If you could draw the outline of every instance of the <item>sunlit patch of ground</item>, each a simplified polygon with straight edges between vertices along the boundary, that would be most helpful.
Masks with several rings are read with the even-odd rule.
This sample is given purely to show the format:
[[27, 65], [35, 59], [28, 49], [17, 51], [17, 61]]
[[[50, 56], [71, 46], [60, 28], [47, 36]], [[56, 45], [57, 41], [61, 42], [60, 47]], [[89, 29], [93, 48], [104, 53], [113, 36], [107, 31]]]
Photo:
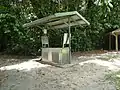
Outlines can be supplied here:
[[77, 58], [82, 59], [84, 59], [82, 58], [87, 59], [87, 61], [81, 62], [78, 64], [83, 65], [89, 63], [93, 63], [101, 66], [105, 66], [108, 67], [109, 70], [115, 71], [119, 71], [120, 69], [120, 52], [109, 52], [107, 53], [95, 55], [94, 54], [90, 56], [81, 56]]
[[35, 61], [35, 60], [39, 60], [39, 58], [35, 58], [37, 59], [32, 59], [28, 61], [27, 61], [17, 64], [6, 66], [0, 67], [0, 70], [15, 70], [13, 69], [18, 70], [23, 70], [28, 71], [35, 68], [38, 68], [50, 66], [50, 65], [41, 64], [41, 63]]
[[80, 56], [79, 59], [85, 59], [86, 61], [78, 63], [80, 64], [78, 65], [82, 65], [82, 66], [86, 64], [91, 64], [89, 63], [99, 65], [102, 67], [104, 67], [104, 66], [108, 68], [109, 71], [110, 69], [111, 73], [106, 75], [106, 79], [109, 80], [110, 80], [115, 84], [116, 90], [120, 90], [120, 52], [109, 52], [107, 53], [95, 55], [94, 54], [90, 56]]
[[[8, 89], [15, 90], [116, 90], [114, 85], [115, 84], [110, 81], [105, 79], [105, 75], [115, 71], [115, 72], [119, 70], [120, 66], [119, 62], [120, 58], [120, 53], [114, 52], [107, 52], [109, 53], [96, 54], [92, 54], [88, 56], [86, 55], [77, 57], [75, 61], [74, 59], [72, 62], [72, 66], [69, 65], [63, 68], [60, 68], [54, 67], [36, 62], [37, 59], [29, 59], [25, 61], [23, 61], [17, 64], [15, 63], [12, 65], [2, 65], [0, 69], [2, 71], [1, 74], [4, 70], [5, 73], [2, 75], [5, 76], [6, 74], [7, 78], [2, 84], [0, 88], [0, 90], [10, 90]], [[119, 77], [119, 74], [116, 76]], [[19, 72], [16, 70], [20, 70]], [[41, 68], [44, 67], [46, 68]]]

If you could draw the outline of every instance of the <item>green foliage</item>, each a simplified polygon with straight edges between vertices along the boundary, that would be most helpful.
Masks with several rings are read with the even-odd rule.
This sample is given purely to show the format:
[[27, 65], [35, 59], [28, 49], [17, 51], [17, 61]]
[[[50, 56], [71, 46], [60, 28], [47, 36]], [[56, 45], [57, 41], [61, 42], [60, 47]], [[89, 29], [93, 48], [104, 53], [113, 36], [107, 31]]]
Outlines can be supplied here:
[[[1, 0], [0, 3], [0, 31], [1, 29], [0, 36], [0, 50], [3, 51], [18, 53], [25, 54], [29, 54], [34, 53], [32, 54], [40, 53], [41, 45], [41, 41], [40, 39], [42, 34], [43, 34], [41, 29], [37, 27], [29, 28], [24, 28], [21, 26], [25, 23], [35, 20], [35, 19], [40, 18], [53, 14], [57, 12], [69, 11], [73, 11], [75, 10], [79, 12], [82, 15], [90, 22], [90, 26], [77, 27], [73, 28], [72, 29], [72, 51], [88, 51], [94, 49], [102, 49], [104, 44], [104, 37], [107, 33], [116, 29], [120, 27], [120, 1], [118, 0], [114, 1], [106, 0], [22, 0], [22, 2], [19, 2], [15, 0]], [[48, 34], [50, 41], [50, 46], [54, 46], [61, 47], [62, 45], [63, 34], [69, 31], [65, 30], [49, 30]]]
[[116, 90], [120, 90], [120, 71], [106, 75], [106, 79], [109, 80], [113, 81], [113, 82], [116, 86]]
[[[1, 0], [0, 3], [0, 31], [1, 29], [0, 34], [0, 51], [10, 53], [18, 54], [22, 54], [29, 55], [27, 54], [41, 53], [37, 50], [39, 50], [40, 44], [40, 38], [38, 41], [38, 38], [37, 37], [40, 36], [36, 34], [38, 32], [31, 32], [31, 30], [29, 29], [25, 29], [21, 26], [26, 22], [28, 21], [34, 20], [34, 16], [36, 18], [34, 14], [33, 12], [32, 14], [32, 10], [29, 0], [27, 0], [23, 2], [19, 2], [15, 0]], [[32, 33], [34, 33], [37, 35], [34, 35], [33, 37]], [[36, 38], [35, 36], [36, 36], [37, 36]]]
[[22, 30], [20, 27], [20, 25], [17, 21], [15, 17], [10, 14], [0, 14], [0, 31], [1, 29], [0, 35], [1, 39], [0, 37], [1, 45], [1, 50], [6, 48], [9, 47], [11, 46], [9, 45], [13, 45], [10, 43], [15, 43], [19, 40], [17, 39], [22, 37], [19, 36], [23, 36], [23, 34], [21, 30]]
[[[11, 15], [12, 14], [0, 14], [0, 31], [1, 29], [0, 36], [0, 43], [1, 41], [0, 46], [1, 46], [0, 49], [2, 51], [6, 51], [8, 53], [23, 54], [27, 54], [25, 55], [30, 54], [37, 53], [39, 48], [38, 46], [40, 46], [40, 38], [38, 41], [38, 37], [38, 36], [40, 37], [39, 35], [35, 35], [34, 37], [32, 34], [32, 33], [36, 34], [35, 31], [27, 31], [27, 29], [25, 30], [16, 19], [16, 17]], [[37, 36], [36, 38], [35, 36], [36, 36]]]

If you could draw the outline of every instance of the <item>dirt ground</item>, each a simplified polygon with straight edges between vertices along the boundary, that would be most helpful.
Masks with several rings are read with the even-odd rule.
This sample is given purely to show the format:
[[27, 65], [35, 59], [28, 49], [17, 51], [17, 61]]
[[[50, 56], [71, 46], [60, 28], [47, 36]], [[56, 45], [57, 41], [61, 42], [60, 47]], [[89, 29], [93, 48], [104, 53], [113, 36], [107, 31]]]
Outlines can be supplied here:
[[29, 57], [15, 57], [11, 56], [3, 55], [0, 56], [0, 90], [116, 90], [114, 82], [108, 80], [107, 81], [105, 76], [110, 73], [120, 70], [120, 65], [118, 64], [118, 60], [120, 60], [120, 53], [114, 52], [103, 52], [102, 50], [102, 52], [88, 54], [74, 53], [73, 56], [72, 63], [68, 65], [63, 65], [63, 68], [59, 68], [54, 66], [41, 64], [40, 63], [35, 61], [33, 58]]

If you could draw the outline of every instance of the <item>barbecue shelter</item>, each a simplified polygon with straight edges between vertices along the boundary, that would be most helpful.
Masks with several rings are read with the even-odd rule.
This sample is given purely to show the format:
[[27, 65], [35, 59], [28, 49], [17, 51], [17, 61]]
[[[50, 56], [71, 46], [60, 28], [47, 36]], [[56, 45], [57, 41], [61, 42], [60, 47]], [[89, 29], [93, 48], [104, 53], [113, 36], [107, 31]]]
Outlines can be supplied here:
[[[44, 31], [46, 34], [47, 30], [55, 29], [58, 30], [58, 29], [68, 28], [68, 29], [68, 33], [65, 33], [64, 36], [63, 47], [60, 48], [52, 47], [49, 46], [49, 40], [47, 36], [43, 36], [42, 38], [42, 42], [43, 40], [44, 44], [48, 44], [47, 47], [42, 47], [42, 58], [51, 61], [61, 64], [70, 64], [71, 62], [71, 27], [74, 26], [89, 25], [91, 24], [81, 15], [76, 11], [70, 11], [72, 12], [68, 12], [56, 13], [52, 15], [39, 19], [36, 20], [29, 23], [24, 24], [23, 27], [28, 27], [43, 26], [46, 28]], [[64, 47], [65, 42], [67, 45], [68, 43], [68, 47]], [[66, 30], [67, 30], [67, 29], [64, 29]], [[68, 36], [68, 40], [67, 38]]]

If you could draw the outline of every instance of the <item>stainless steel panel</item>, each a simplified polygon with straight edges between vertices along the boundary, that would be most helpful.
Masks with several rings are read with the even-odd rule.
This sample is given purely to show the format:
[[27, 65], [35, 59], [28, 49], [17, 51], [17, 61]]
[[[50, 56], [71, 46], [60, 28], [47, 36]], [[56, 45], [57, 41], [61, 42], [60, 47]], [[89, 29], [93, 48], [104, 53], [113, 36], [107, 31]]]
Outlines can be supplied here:
[[69, 64], [69, 48], [42, 48], [42, 58], [46, 60], [50, 61], [61, 64]]

